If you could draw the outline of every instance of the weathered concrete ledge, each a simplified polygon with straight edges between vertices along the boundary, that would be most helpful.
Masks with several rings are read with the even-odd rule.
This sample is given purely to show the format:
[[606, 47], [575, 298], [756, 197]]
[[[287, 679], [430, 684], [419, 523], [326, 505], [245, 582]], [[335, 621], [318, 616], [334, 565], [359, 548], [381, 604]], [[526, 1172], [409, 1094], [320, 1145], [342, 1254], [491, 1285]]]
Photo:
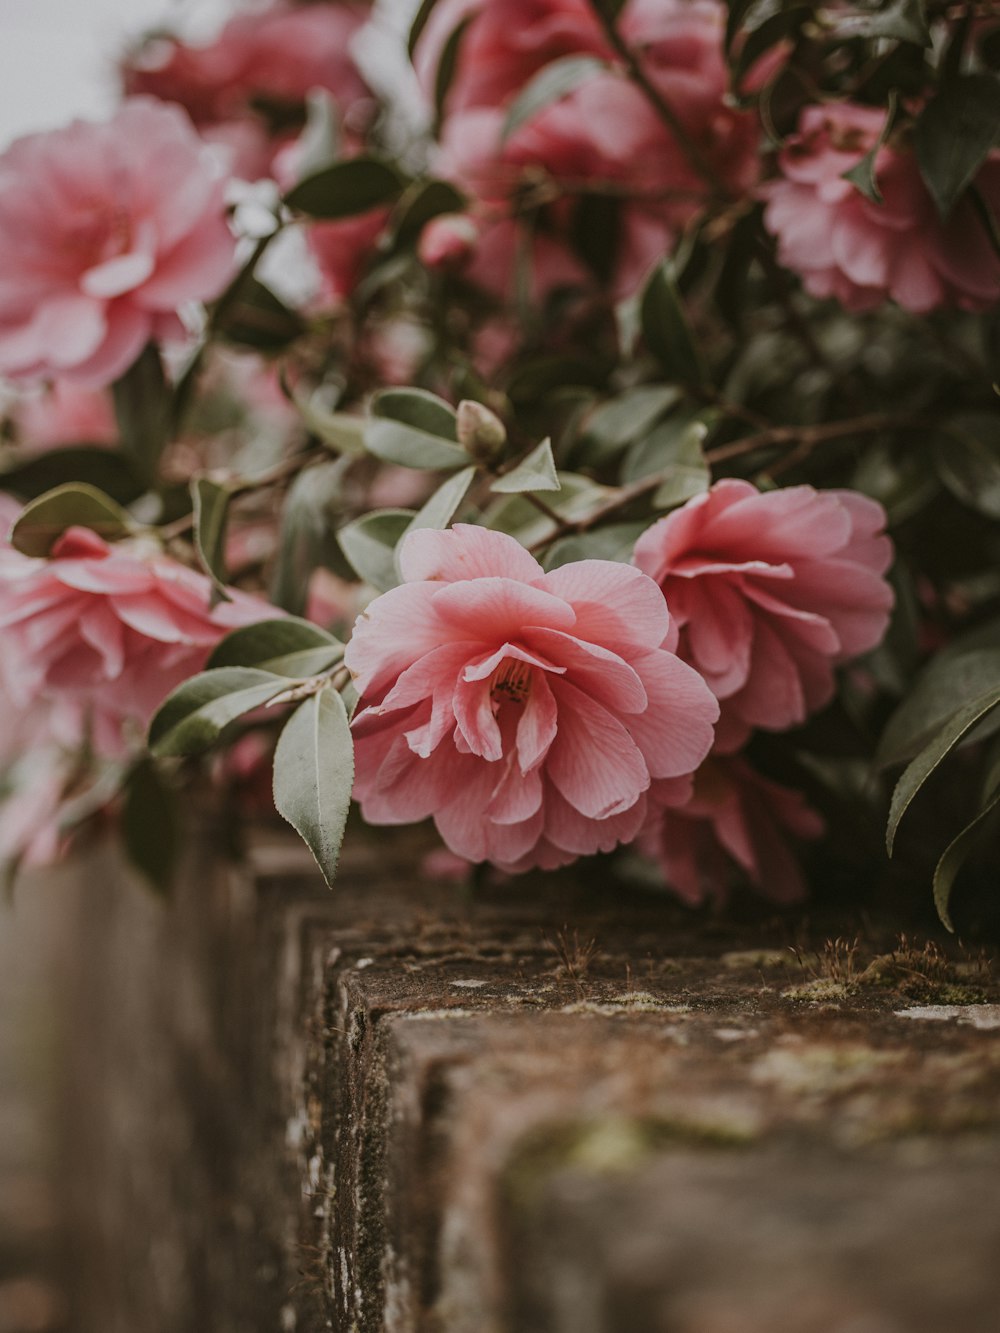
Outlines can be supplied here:
[[987, 959], [913, 943], [818, 941], [775, 948], [780, 933], [693, 929], [681, 911], [655, 898], [628, 902], [555, 884], [513, 885], [474, 894], [419, 883], [413, 843], [376, 838], [355, 844], [336, 893], [329, 895], [287, 841], [259, 849], [253, 873], [237, 874], [203, 857], [172, 904], [155, 903], [108, 861], [79, 892], [80, 946], [74, 986], [73, 1165], [78, 1333], [317, 1333], [940, 1333], [996, 1333], [1000, 1293], [1000, 985]]

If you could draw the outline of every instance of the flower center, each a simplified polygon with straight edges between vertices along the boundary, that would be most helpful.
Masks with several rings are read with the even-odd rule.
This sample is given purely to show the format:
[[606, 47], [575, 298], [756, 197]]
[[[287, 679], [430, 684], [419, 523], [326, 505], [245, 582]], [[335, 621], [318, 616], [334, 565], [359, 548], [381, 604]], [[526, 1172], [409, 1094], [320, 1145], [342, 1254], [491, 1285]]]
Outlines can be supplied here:
[[517, 703], [523, 703], [530, 693], [532, 673], [530, 665], [517, 659], [507, 658], [495, 673], [491, 689], [491, 697], [498, 704], [505, 700]]

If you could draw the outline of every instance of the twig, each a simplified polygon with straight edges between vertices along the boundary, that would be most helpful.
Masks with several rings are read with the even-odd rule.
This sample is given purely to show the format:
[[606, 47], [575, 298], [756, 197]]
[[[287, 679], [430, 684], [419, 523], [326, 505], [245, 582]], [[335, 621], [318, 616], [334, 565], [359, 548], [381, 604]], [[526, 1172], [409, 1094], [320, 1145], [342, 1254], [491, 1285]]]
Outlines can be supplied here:
[[[296, 475], [310, 465], [325, 456], [326, 450], [313, 449], [303, 451], [280, 461], [271, 468], [255, 477], [240, 480], [230, 488], [230, 498], [235, 499], [278, 484]], [[169, 541], [190, 531], [194, 523], [194, 511], [158, 528], [161, 539]]]

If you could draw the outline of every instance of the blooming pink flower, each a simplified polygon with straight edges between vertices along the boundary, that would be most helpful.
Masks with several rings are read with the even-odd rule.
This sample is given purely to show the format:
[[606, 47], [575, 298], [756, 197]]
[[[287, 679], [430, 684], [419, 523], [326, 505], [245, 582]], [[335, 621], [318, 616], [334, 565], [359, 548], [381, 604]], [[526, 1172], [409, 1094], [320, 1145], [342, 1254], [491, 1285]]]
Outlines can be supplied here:
[[806, 892], [796, 859], [787, 839], [815, 839], [823, 833], [823, 822], [800, 793], [758, 775], [742, 757], [712, 757], [705, 762], [696, 776], [692, 798], [680, 807], [671, 798], [666, 806], [659, 804], [656, 782], [650, 794], [650, 818], [639, 840], [640, 849], [659, 860], [667, 883], [686, 902], [694, 906], [710, 898], [721, 902], [739, 870], [767, 897], [778, 902], [795, 902]]
[[61, 130], [19, 138], [0, 159], [0, 372], [12, 376], [62, 376], [93, 387], [105, 386], [126, 371], [150, 338], [175, 335], [181, 329], [176, 312], [183, 303], [217, 296], [233, 269], [234, 241], [224, 218], [224, 180], [214, 160], [179, 109], [138, 98], [126, 104], [106, 124], [77, 121]]
[[335, 301], [345, 300], [352, 293], [375, 253], [377, 243], [389, 218], [389, 210], [382, 206], [355, 216], [328, 222], [314, 223], [308, 227], [306, 235], [310, 251], [321, 274], [324, 296]]
[[63, 380], [57, 380], [43, 388], [25, 394], [15, 405], [14, 415], [19, 443], [31, 450], [41, 450], [76, 444], [113, 445], [118, 441], [118, 430], [110, 394], [103, 390], [92, 389]]
[[446, 844], [460, 856], [513, 870], [558, 865], [633, 838], [646, 817], [646, 794], [653, 779], [679, 779], [693, 772], [710, 747], [717, 704], [696, 673], [661, 646], [669, 631], [669, 616], [654, 583], [627, 565], [587, 560], [545, 573], [531, 555], [509, 535], [461, 524], [450, 531], [419, 530], [409, 535], [400, 551], [402, 585], [376, 599], [359, 620], [345, 657], [361, 697], [353, 725], [357, 746], [356, 795], [369, 823], [404, 823], [432, 816]]
[[235, 590], [231, 600], [210, 609], [210, 585], [206, 577], [137, 542], [110, 546], [88, 528], [70, 528], [56, 543], [49, 559], [30, 558], [8, 547], [0, 549], [0, 665], [7, 688], [20, 707], [71, 705], [78, 719], [93, 724], [97, 749], [110, 753], [120, 750], [128, 727], [143, 728], [171, 688], [201, 669], [212, 647], [232, 628], [275, 616], [275, 608]]
[[883, 576], [892, 559], [891, 542], [882, 534], [886, 515], [878, 503], [852, 491], [817, 491], [805, 485], [760, 493], [748, 482], [728, 478], [651, 526], [636, 542], [634, 563], [660, 585], [679, 630], [678, 654], [700, 672], [724, 706], [717, 743], [729, 751], [741, 744], [754, 726], [777, 731], [797, 724], [832, 698], [834, 666], [876, 646], [885, 630], [894, 597]]
[[[260, 12], [239, 15], [230, 20], [211, 43], [195, 47], [173, 38], [155, 37], [130, 57], [123, 69], [124, 86], [130, 95], [143, 94], [182, 105], [208, 141], [225, 143], [236, 150], [235, 172], [250, 179], [267, 174], [289, 108], [300, 108], [311, 90], [330, 92], [345, 117], [349, 131], [370, 96], [350, 52], [350, 41], [367, 16], [364, 7], [350, 4], [319, 4], [297, 7], [279, 4]], [[277, 135], [268, 123], [268, 106], [277, 114]]]
[[[805, 108], [796, 134], [788, 141], [779, 159], [781, 177], [764, 186], [766, 227], [777, 237], [779, 262], [798, 273], [807, 291], [818, 298], [834, 297], [851, 312], [872, 309], [890, 298], [913, 313], [923, 313], [945, 304], [981, 312], [1000, 301], [1000, 263], [985, 228], [967, 196], [957, 202], [947, 222], [942, 222], [912, 152], [902, 146], [885, 146], [878, 151], [875, 176], [884, 202], [870, 202], [843, 175], [875, 146], [885, 118], [882, 110], [842, 102]], [[1000, 152], [993, 152], [981, 168], [975, 182], [994, 213], [1000, 210]]]

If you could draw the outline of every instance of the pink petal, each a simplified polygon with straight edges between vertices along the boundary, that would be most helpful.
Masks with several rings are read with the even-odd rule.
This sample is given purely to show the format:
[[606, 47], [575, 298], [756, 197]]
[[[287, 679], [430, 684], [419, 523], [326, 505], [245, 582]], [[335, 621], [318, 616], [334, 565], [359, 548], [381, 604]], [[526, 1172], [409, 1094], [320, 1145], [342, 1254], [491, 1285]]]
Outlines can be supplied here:
[[643, 680], [649, 699], [647, 712], [627, 718], [628, 727], [643, 756], [650, 775], [657, 779], [676, 778], [694, 771], [711, 749], [714, 736], [714, 724], [719, 715], [719, 705], [708, 686], [694, 669], [667, 652], [657, 651], [636, 659], [635, 665]]
[[439, 580], [447, 582], [497, 576], [529, 582], [542, 578], [543, 570], [521, 544], [509, 535], [473, 525], [456, 524], [449, 530], [417, 529], [405, 539], [399, 551], [399, 567], [404, 581]]
[[558, 732], [547, 757], [546, 772], [565, 799], [585, 816], [601, 820], [630, 808], [649, 785], [649, 772], [640, 750], [622, 723], [583, 692], [564, 680], [553, 680], [550, 685], [558, 707]]
[[[617, 651], [643, 650], [659, 646], [668, 632], [669, 618], [666, 605], [656, 584], [635, 567], [604, 560], [584, 560], [559, 567], [545, 575], [540, 585], [549, 592], [571, 604], [576, 615], [574, 637], [603, 645]], [[571, 627], [550, 622], [547, 627], [562, 629]]]

